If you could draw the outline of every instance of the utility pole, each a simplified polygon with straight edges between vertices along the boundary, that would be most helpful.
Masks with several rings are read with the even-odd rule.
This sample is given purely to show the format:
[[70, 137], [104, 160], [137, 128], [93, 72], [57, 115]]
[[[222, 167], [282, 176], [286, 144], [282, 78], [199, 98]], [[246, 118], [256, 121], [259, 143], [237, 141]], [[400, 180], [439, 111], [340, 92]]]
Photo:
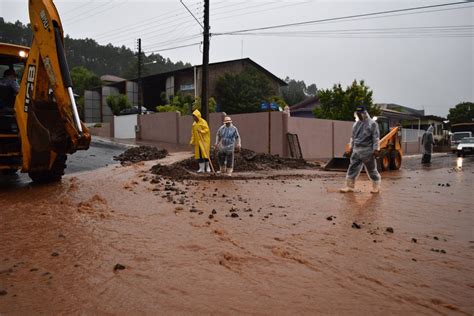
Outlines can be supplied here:
[[204, 21], [203, 44], [203, 52], [202, 75], [202, 84], [201, 101], [201, 105], [202, 115], [204, 119], [208, 120], [209, 113], [208, 106], [208, 92], [209, 70], [208, 66], [209, 62], [209, 20], [210, 0], [204, 0]]
[[138, 41], [138, 115], [141, 115], [142, 111], [142, 84], [141, 71], [142, 63], [141, 58], [142, 60], [141, 43], [141, 38], [139, 38]]

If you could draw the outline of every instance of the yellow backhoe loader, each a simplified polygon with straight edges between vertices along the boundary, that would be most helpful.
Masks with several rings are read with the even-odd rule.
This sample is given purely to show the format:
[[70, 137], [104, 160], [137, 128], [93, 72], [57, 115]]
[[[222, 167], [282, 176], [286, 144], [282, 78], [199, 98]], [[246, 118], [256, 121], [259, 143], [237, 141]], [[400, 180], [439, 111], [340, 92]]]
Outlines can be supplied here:
[[[384, 117], [378, 117], [377, 120], [381, 137], [379, 141], [380, 149], [380, 154], [378, 159], [377, 157], [377, 166], [379, 171], [397, 170], [401, 167], [403, 152], [401, 144], [401, 126], [396, 126], [389, 129], [388, 119]], [[325, 165], [324, 169], [331, 171], [345, 171], [348, 169], [350, 162], [350, 144], [346, 144], [344, 157], [334, 157]]]
[[0, 85], [0, 174], [14, 173], [18, 171], [27, 172], [34, 182], [46, 182], [59, 181], [64, 173], [66, 158], [77, 150], [85, 150], [89, 148], [91, 137], [88, 130], [80, 120], [72, 88], [72, 83], [65, 55], [63, 30], [58, 13], [52, 0], [29, 0], [29, 9], [30, 21], [33, 33], [33, 40], [30, 48], [11, 44], [0, 43], [0, 76], [7, 70], [22, 73], [18, 93], [8, 85]]

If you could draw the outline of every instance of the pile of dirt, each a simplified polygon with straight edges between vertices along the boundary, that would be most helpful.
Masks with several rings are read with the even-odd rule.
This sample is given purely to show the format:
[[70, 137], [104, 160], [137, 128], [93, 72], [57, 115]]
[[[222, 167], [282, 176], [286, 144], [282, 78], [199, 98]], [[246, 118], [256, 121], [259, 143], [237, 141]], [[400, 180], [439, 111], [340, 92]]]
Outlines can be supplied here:
[[[309, 163], [303, 159], [284, 158], [274, 155], [259, 153], [247, 149], [243, 149], [234, 155], [234, 172], [246, 172], [266, 170], [299, 169], [309, 169], [317, 167], [313, 164]], [[198, 162], [194, 157], [173, 164], [168, 166], [165, 166], [158, 164], [151, 168], [152, 173], [174, 178], [181, 179], [191, 176], [190, 172], [195, 172], [198, 168]], [[218, 163], [216, 154], [211, 152], [211, 158], [214, 168], [218, 171]]]
[[113, 156], [114, 160], [120, 161], [122, 165], [129, 163], [134, 163], [142, 161], [155, 160], [164, 158], [168, 155], [168, 151], [165, 149], [159, 149], [155, 147], [149, 146], [141, 146], [137, 147], [133, 147], [128, 149], [123, 153], [117, 156]]

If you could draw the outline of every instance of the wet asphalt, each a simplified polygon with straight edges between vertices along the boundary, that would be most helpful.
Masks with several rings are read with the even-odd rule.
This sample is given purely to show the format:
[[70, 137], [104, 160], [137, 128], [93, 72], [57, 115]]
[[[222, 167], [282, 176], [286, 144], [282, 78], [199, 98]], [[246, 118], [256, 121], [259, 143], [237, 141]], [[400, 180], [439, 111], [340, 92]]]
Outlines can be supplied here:
[[[122, 153], [129, 147], [118, 143], [106, 142], [99, 140], [93, 140], [88, 150], [84, 151], [80, 151], [68, 156], [66, 163], [67, 167], [65, 170], [66, 175], [87, 171], [94, 170], [105, 167], [112, 164], [120, 163], [112, 158]], [[0, 189], [8, 188], [21, 187], [30, 183], [32, 181], [26, 173], [17, 172], [17, 174], [8, 176], [0, 175]]]

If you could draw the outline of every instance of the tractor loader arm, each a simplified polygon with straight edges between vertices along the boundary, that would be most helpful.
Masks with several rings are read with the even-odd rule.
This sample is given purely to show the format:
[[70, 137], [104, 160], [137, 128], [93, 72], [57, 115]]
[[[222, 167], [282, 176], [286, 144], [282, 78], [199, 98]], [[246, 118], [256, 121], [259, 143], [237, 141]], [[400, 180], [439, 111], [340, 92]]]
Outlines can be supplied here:
[[395, 127], [393, 127], [383, 138], [379, 140], [379, 146], [381, 149], [386, 148], [388, 147], [389, 143], [393, 143], [394, 147], [396, 142], [397, 141], [394, 141], [400, 129], [399, 125]]
[[78, 150], [88, 149], [91, 139], [88, 129], [80, 120], [72, 89], [72, 83], [64, 49], [64, 38], [62, 26], [57, 10], [52, 0], [29, 0], [29, 12], [31, 25], [33, 32], [33, 39], [25, 67], [25, 71], [20, 86], [20, 90], [16, 99], [15, 108], [21, 139], [23, 158], [22, 171], [27, 172], [38, 171], [51, 170], [58, 160], [65, 160], [66, 154], [70, 154]]

